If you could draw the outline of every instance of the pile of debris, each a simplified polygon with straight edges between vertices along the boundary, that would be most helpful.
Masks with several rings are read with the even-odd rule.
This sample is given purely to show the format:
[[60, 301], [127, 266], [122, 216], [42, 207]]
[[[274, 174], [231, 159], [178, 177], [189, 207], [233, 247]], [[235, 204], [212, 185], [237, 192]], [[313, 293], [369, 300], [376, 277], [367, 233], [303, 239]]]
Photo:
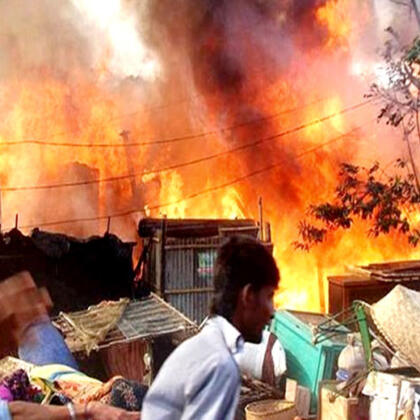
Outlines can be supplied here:
[[7, 233], [0, 234], [0, 281], [20, 271], [26, 270], [30, 272], [38, 286], [45, 286], [48, 290], [54, 303], [53, 314], [57, 314], [61, 311], [75, 311], [84, 309], [88, 306], [104, 300], [113, 300], [132, 295], [134, 273], [132, 265], [132, 253], [135, 243], [121, 241], [117, 236], [107, 233], [103, 236], [96, 236], [83, 240], [62, 234], [50, 233], [35, 229], [28, 237], [15, 228]]
[[416, 260], [411, 261], [402, 261], [379, 263], [372, 264], [361, 266], [353, 266], [349, 267], [350, 271], [364, 275], [376, 280], [387, 282], [397, 282], [416, 281], [420, 280], [420, 261]]

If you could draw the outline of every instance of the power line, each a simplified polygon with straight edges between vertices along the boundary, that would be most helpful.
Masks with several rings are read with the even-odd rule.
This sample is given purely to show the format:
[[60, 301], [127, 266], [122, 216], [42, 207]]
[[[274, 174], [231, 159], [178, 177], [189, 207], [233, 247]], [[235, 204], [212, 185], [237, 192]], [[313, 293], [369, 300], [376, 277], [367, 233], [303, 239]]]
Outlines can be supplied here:
[[188, 135], [170, 138], [127, 143], [123, 142], [117, 143], [84, 143], [62, 142], [55, 142], [46, 140], [32, 139], [17, 141], [12, 141], [0, 142], [0, 146], [7, 147], [7, 146], [28, 145], [48, 146], [55, 147], [84, 148], [120, 148], [146, 146], [153, 145], [173, 143], [206, 137], [210, 135], [221, 133], [245, 126], [255, 124], [277, 118], [277, 117], [303, 109], [321, 102], [325, 102], [328, 98], [319, 99], [307, 104], [284, 110], [268, 116], [254, 119], [229, 126], [196, 134], [192, 134]]
[[[169, 203], [164, 203], [151, 206], [147, 206], [147, 210], [156, 210], [178, 204], [182, 202], [190, 200], [200, 196], [220, 190], [244, 181], [245, 180], [274, 169], [284, 164], [281, 162], [277, 162], [234, 179], [219, 185], [205, 189]], [[116, 218], [125, 217], [137, 213], [144, 212], [144, 208], [141, 209], [130, 209], [122, 212], [115, 213], [104, 216], [100, 216], [80, 218], [58, 221], [40, 223], [38, 224], [26, 225], [19, 227], [22, 229], [29, 229], [37, 227], [44, 227], [70, 224], [105, 220], [111, 218]], [[313, 147], [295, 156], [296, 160], [300, 158], [341, 140], [360, 130], [363, 126], [372, 122], [373, 120], [367, 123], [357, 127], [328, 141]]]
[[185, 162], [168, 166], [160, 169], [144, 171], [139, 173], [130, 174], [86, 181], [81, 181], [53, 184], [47, 185], [11, 187], [5, 187], [0, 189], [5, 192], [29, 191], [51, 189], [81, 186], [106, 182], [120, 181], [140, 176], [156, 174], [182, 168], [211, 160], [233, 153], [241, 151], [246, 149], [255, 147], [265, 142], [292, 134], [312, 126], [329, 120], [362, 107], [371, 102], [370, 100], [349, 107], [337, 112], [290, 129], [234, 148], [200, 158]]
[[[169, 103], [165, 103], [148, 106], [142, 109], [138, 109], [134, 111], [116, 116], [108, 118], [106, 122], [111, 122], [120, 120], [140, 114], [144, 112], [149, 112], [157, 110], [170, 108], [186, 103], [191, 102], [196, 98], [200, 98], [200, 95], [195, 95], [177, 99]], [[0, 146], [10, 146], [22, 144], [44, 144], [43, 140], [32, 139], [34, 140], [11, 141], [0, 143]], [[49, 137], [50, 138], [62, 137], [67, 135], [69, 131], [62, 131], [51, 134]], [[41, 118], [36, 118], [35, 121], [45, 120], [48, 116], [49, 117], [56, 114], [54, 113], [45, 115]], [[59, 146], [62, 144], [58, 142], [49, 142], [52, 144], [46, 144], [53, 146]], [[73, 143], [63, 143], [63, 146], [65, 146]], [[86, 145], [90, 145], [87, 142]], [[110, 143], [110, 148], [112, 145]]]
[[[262, 173], [267, 172], [276, 168], [283, 165], [284, 161], [275, 163], [249, 173], [225, 183], [214, 187], [211, 187], [207, 189], [190, 195], [174, 202], [147, 207], [150, 210], [154, 210], [173, 205], [178, 204], [184, 201], [192, 199], [204, 194], [206, 194], [220, 190], [241, 182], [245, 180], [258, 175]], [[331, 140], [309, 149], [295, 156], [296, 160], [306, 155], [314, 152], [328, 145], [338, 141], [348, 136], [359, 129], [363, 126], [359, 126], [354, 129]]]

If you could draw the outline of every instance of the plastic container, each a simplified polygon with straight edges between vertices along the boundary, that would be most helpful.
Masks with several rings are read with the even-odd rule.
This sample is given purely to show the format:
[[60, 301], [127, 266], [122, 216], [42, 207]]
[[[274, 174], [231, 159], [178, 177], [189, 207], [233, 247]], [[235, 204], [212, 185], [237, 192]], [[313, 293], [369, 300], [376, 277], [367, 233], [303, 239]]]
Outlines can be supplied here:
[[262, 401], [255, 402], [248, 404], [245, 408], [246, 420], [293, 420], [297, 416], [297, 412], [294, 404], [290, 402], [283, 400], [264, 400]]
[[[342, 381], [347, 381], [359, 372], [363, 371], [366, 367], [365, 355], [362, 343], [360, 338], [360, 334], [356, 333], [348, 334], [347, 339], [348, 344], [341, 352], [338, 359], [338, 363], [337, 380]], [[389, 364], [384, 356], [372, 347], [374, 367], [377, 370], [384, 370], [388, 368]]]
[[332, 339], [328, 339], [317, 344], [313, 344], [313, 327], [323, 322], [327, 319], [325, 315], [313, 313], [281, 310], [276, 312], [271, 328], [272, 332], [277, 336], [283, 345], [286, 353], [287, 371], [286, 376], [297, 381], [301, 385], [311, 390], [311, 396], [310, 413], [316, 413], [317, 407], [319, 384], [322, 380], [334, 379], [337, 369], [337, 361], [341, 352], [347, 344], [346, 335], [349, 331], [343, 327], [343, 336], [338, 336]]

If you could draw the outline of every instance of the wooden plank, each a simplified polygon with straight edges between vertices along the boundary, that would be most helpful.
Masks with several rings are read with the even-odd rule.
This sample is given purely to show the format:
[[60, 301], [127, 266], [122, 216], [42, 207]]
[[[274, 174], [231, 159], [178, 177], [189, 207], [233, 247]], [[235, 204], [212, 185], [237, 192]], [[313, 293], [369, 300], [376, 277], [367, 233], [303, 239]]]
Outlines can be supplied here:
[[361, 267], [363, 268], [375, 270], [382, 270], [403, 271], [409, 269], [419, 269], [420, 271], [420, 261], [418, 260], [413, 260], [411, 261], [393, 261], [381, 263], [374, 263], [363, 266]]

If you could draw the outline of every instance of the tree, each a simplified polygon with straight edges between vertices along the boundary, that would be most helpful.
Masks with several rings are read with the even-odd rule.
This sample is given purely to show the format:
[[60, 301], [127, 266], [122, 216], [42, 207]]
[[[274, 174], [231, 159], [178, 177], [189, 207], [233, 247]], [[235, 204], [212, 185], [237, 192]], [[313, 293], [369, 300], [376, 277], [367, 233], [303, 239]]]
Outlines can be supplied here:
[[[328, 233], [340, 229], [350, 229], [356, 218], [367, 220], [372, 224], [368, 234], [375, 236], [396, 230], [405, 235], [410, 243], [415, 246], [420, 243], [420, 231], [410, 219], [410, 214], [420, 209], [420, 191], [419, 172], [414, 158], [413, 147], [410, 141], [414, 136], [417, 140], [416, 144], [420, 147], [420, 120], [419, 116], [420, 98], [420, 38], [416, 38], [408, 48], [401, 47], [398, 35], [391, 29], [387, 29], [392, 36], [386, 44], [384, 55], [385, 80], [372, 85], [368, 97], [379, 99], [382, 103], [378, 118], [395, 127], [402, 128], [402, 137], [407, 146], [409, 159], [409, 164], [400, 158], [396, 159], [396, 172], [389, 177], [377, 162], [369, 168], [361, 167], [348, 163], [340, 164], [339, 180], [333, 199], [329, 202], [310, 205], [307, 213], [313, 224], [303, 219], [299, 224], [300, 241], [294, 242], [297, 248], [308, 250], [313, 246], [324, 241]], [[409, 174], [402, 172], [409, 168]], [[417, 6], [414, 0], [412, 5]]]
[[398, 36], [390, 27], [388, 31], [391, 35], [391, 39], [386, 43], [384, 55], [383, 54], [385, 74], [383, 80], [372, 85], [370, 94], [368, 96], [377, 98], [382, 100], [383, 105], [377, 118], [386, 120], [386, 123], [396, 127], [402, 127], [402, 137], [407, 146], [411, 167], [413, 173], [417, 188], [420, 192], [420, 185], [418, 171], [417, 167], [414, 161], [414, 156], [410, 140], [413, 134], [417, 137], [417, 141], [420, 145], [420, 122], [419, 117], [420, 95], [420, 38], [416, 38], [408, 49], [401, 46]]
[[[414, 175], [410, 173], [405, 175], [399, 174], [387, 176], [383, 173], [385, 180], [381, 180], [381, 168], [378, 162], [369, 168], [361, 167], [350, 164], [343, 163], [339, 174], [340, 181], [332, 201], [310, 206], [307, 214], [318, 223], [313, 225], [306, 220], [301, 221], [299, 225], [300, 241], [294, 243], [297, 248], [308, 250], [313, 246], [324, 241], [328, 233], [340, 229], [347, 229], [351, 228], [356, 218], [370, 221], [371, 227], [368, 233], [375, 237], [383, 233], [388, 233], [392, 230], [396, 230], [407, 236], [409, 242], [415, 246], [420, 242], [420, 231], [410, 220], [410, 216], [420, 204], [420, 196], [414, 181]], [[397, 169], [401, 172], [407, 166], [403, 160], [398, 159], [396, 163]]]

